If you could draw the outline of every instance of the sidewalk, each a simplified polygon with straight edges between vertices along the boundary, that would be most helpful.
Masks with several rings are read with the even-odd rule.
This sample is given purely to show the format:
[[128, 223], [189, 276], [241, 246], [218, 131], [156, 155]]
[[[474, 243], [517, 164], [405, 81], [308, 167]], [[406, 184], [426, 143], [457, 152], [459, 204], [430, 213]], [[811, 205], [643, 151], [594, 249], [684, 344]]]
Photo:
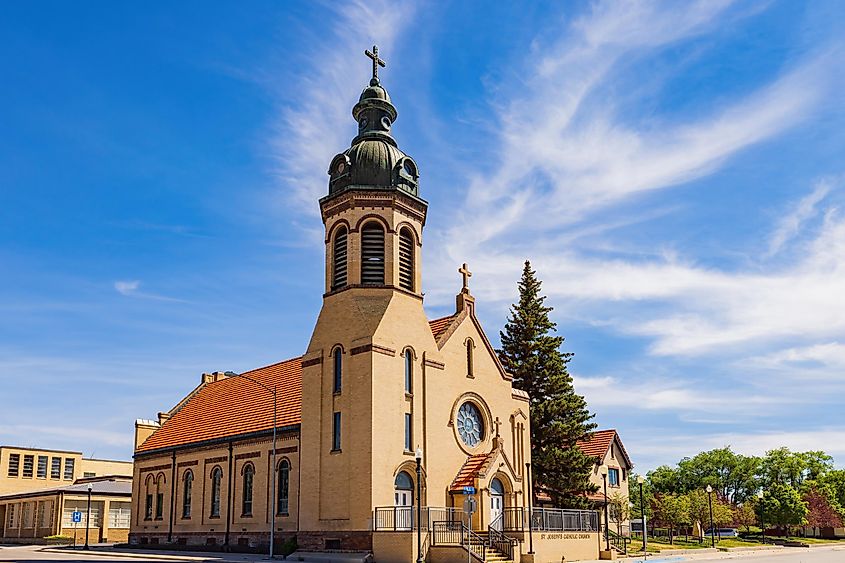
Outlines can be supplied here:
[[116, 548], [112, 546], [101, 545], [92, 546], [90, 550], [86, 551], [69, 547], [46, 547], [41, 550], [56, 553], [74, 553], [97, 556], [114, 557], [145, 560], [154, 559], [162, 560], [225, 563], [263, 561], [267, 560], [267, 554], [222, 553], [218, 552], [207, 552], [173, 551], [153, 549], [138, 549]]

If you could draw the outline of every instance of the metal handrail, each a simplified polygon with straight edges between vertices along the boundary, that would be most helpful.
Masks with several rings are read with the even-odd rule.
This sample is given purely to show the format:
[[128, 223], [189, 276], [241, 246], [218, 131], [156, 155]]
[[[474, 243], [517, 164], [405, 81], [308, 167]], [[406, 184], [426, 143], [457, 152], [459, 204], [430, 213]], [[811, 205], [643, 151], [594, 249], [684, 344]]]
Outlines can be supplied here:
[[608, 529], [607, 531], [610, 542], [613, 547], [618, 551], [623, 554], [627, 554], [628, 543], [630, 540], [626, 537], [618, 534]]
[[485, 562], [487, 546], [483, 538], [471, 530], [469, 527], [462, 523], [462, 544], [472, 557], [482, 562]]
[[486, 557], [487, 546], [484, 538], [473, 532], [467, 525], [462, 522], [456, 521], [437, 521], [432, 523], [432, 546], [460, 546], [474, 558], [483, 563]]
[[515, 540], [506, 536], [502, 530], [503, 519], [504, 513], [500, 513], [488, 526], [488, 544], [491, 549], [495, 549], [506, 556], [509, 559], [513, 559], [513, 555]]

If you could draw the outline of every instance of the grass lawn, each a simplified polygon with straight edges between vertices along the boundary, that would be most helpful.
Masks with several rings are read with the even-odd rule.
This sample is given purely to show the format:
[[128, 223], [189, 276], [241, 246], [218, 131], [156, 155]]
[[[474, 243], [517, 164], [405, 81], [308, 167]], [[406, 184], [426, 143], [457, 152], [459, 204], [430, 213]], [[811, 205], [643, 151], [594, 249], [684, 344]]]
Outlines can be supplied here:
[[793, 537], [790, 539], [810, 544], [845, 544], [845, 540], [837, 539], [810, 538], [798, 537]]
[[758, 542], [748, 541], [737, 538], [726, 538], [716, 543], [717, 547], [729, 548], [738, 547], [750, 547], [761, 546], [762, 544]]

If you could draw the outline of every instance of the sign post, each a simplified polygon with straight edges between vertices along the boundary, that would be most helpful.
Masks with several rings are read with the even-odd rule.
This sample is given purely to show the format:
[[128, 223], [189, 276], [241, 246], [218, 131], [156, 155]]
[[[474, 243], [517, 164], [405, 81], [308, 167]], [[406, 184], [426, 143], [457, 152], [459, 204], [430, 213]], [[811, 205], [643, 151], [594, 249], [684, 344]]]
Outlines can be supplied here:
[[468, 555], [467, 562], [471, 563], [471, 538], [469, 532], [471, 530], [473, 513], [477, 511], [477, 502], [474, 496], [468, 496], [475, 493], [475, 488], [467, 485], [463, 490], [464, 495], [467, 495], [464, 501], [464, 511], [468, 516], [466, 540], [466, 546]]
[[72, 515], [73, 528], [74, 532], [73, 533], [73, 547], [75, 550], [76, 544], [76, 536], [77, 524], [81, 522], [82, 518], [82, 511], [73, 511], [71, 517]]

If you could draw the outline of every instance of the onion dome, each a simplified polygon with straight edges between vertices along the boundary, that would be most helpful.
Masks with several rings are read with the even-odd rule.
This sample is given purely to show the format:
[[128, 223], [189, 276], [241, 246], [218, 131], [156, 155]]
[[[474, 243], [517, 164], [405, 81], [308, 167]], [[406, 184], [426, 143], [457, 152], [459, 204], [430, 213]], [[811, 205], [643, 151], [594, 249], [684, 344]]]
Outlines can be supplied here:
[[418, 169], [413, 159], [400, 150], [390, 131], [398, 115], [387, 91], [380, 83], [377, 74], [377, 65], [385, 66], [378, 56], [378, 51], [374, 48], [374, 55], [367, 53], [373, 60], [373, 77], [364, 89], [352, 110], [352, 115], [358, 124], [358, 135], [352, 140], [350, 148], [334, 157], [329, 168], [329, 196], [353, 188], [370, 189], [401, 189], [418, 197]]

